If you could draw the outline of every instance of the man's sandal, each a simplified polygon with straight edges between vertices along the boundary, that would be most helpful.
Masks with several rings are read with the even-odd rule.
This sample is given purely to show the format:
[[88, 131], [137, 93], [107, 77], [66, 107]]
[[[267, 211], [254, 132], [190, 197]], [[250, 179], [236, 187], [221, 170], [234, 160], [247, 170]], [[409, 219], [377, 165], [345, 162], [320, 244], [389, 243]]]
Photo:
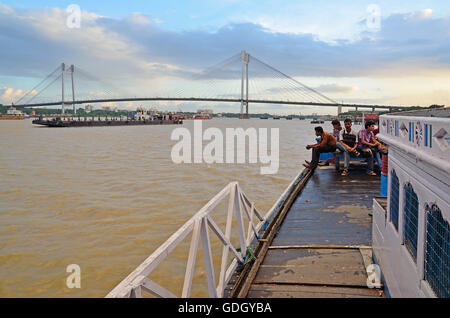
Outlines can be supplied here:
[[341, 174], [341, 176], [347, 176], [348, 174], [348, 170], [346, 169], [345, 168]]

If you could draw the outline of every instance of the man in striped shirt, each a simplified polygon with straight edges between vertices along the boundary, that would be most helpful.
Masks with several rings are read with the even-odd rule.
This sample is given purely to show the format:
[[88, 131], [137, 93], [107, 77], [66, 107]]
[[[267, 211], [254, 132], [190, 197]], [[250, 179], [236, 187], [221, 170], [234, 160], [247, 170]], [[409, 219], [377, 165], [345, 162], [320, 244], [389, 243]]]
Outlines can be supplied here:
[[358, 134], [358, 140], [359, 138], [358, 146], [358, 150], [362, 153], [367, 157], [368, 156], [367, 162], [368, 164], [368, 169], [367, 173], [370, 175], [377, 176], [373, 170], [373, 159], [376, 158], [378, 164], [381, 169], [381, 160], [379, 152], [382, 148], [381, 143], [376, 140], [373, 131], [375, 128], [375, 124], [372, 120], [365, 123], [365, 129], [361, 129]]

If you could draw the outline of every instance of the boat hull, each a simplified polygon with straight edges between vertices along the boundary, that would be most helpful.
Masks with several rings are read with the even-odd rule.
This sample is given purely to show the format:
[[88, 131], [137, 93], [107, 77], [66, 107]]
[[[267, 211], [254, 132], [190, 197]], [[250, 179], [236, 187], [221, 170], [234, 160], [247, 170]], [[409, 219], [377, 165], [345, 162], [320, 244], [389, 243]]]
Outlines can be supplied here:
[[24, 120], [25, 118], [25, 116], [21, 116], [7, 115], [0, 115], [0, 120]]
[[59, 121], [34, 120], [32, 124], [50, 127], [90, 127], [113, 126], [127, 126], [150, 125], [172, 125], [181, 124], [184, 122], [181, 120], [144, 120], [140, 121], [138, 120], [116, 121]]

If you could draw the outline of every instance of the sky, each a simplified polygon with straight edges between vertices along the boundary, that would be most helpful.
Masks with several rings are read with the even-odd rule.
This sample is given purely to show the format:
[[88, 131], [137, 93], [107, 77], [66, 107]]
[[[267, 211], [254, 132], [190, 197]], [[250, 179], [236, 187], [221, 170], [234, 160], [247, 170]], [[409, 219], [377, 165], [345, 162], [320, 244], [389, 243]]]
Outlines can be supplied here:
[[[0, 0], [0, 103], [8, 104], [15, 101], [63, 62], [76, 65], [106, 83], [97, 85], [77, 78], [77, 92], [94, 95], [141, 96], [203, 93], [224, 96], [229, 93], [236, 94], [239, 89], [239, 62], [230, 70], [213, 79], [216, 91], [208, 92], [193, 80], [199, 72], [245, 50], [251, 55], [336, 101], [350, 103], [427, 106], [433, 104], [450, 105], [450, 7], [448, 1], [327, 1], [323, 0], [309, 1], [261, 0], [257, 1], [227, 0], [108, 1], [14, 1]], [[288, 114], [332, 113], [330, 108], [270, 105], [251, 105], [250, 112], [266, 112]], [[257, 64], [250, 61], [249, 70], [251, 77], [250, 94], [273, 92], [277, 81], [268, 77], [257, 80]], [[160, 108], [191, 110], [208, 107], [217, 111], [239, 111], [239, 105], [229, 104], [194, 105], [187, 103], [166, 102], [155, 105]], [[81, 9], [80, 27], [73, 27], [73, 11], [68, 10], [73, 3]], [[291, 99], [284, 93], [276, 98]], [[136, 104], [123, 104], [131, 108]]]

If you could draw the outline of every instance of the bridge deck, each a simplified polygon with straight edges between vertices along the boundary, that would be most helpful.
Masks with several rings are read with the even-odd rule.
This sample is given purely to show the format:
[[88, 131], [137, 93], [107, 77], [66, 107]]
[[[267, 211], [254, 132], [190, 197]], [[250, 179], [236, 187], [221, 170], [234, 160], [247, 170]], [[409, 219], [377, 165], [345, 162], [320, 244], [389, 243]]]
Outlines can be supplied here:
[[352, 170], [348, 177], [342, 177], [334, 171], [334, 166], [317, 169], [293, 204], [270, 247], [249, 290], [248, 297], [380, 297], [380, 292], [375, 289], [369, 289], [366, 284], [367, 278], [366, 267], [372, 263], [371, 254], [371, 219], [370, 213], [373, 198], [378, 195], [380, 187], [380, 178], [366, 175], [364, 170]]

